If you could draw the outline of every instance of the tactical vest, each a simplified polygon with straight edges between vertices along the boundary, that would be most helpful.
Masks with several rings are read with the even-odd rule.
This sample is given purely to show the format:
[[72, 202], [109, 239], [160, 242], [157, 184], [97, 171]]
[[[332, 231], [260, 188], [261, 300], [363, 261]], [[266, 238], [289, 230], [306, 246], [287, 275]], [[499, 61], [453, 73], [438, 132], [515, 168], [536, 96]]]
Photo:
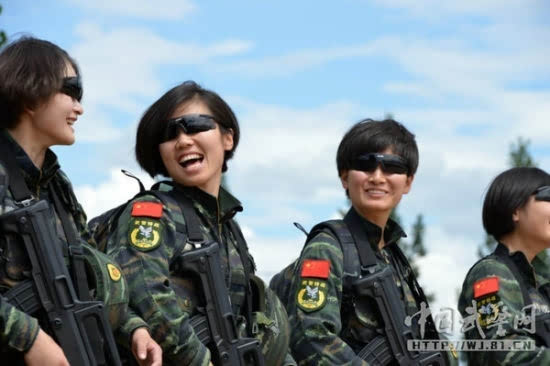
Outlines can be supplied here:
[[[485, 258], [494, 259], [503, 263], [506, 265], [520, 285], [524, 306], [529, 306], [533, 304], [528, 290], [532, 287], [525, 279], [514, 261], [510, 257], [508, 252], [504, 246], [500, 244], [493, 253]], [[550, 312], [535, 316], [535, 335], [539, 343], [547, 347], [550, 347]], [[540, 287], [537, 291], [542, 294], [544, 298], [550, 302], [550, 283]]]
[[[234, 220], [229, 220], [230, 229], [237, 243], [237, 248], [244, 270], [247, 287], [244, 310], [246, 321], [245, 333], [240, 336], [252, 336], [260, 339], [266, 362], [275, 365], [282, 364], [288, 348], [289, 336], [288, 320], [283, 306], [272, 292], [266, 289], [264, 283], [255, 274], [255, 266], [251, 259], [247, 245], [241, 230]], [[169, 181], [159, 182], [152, 186], [150, 190], [146, 190], [138, 179], [127, 172], [123, 173], [138, 180], [140, 184], [140, 191], [132, 198], [125, 203], [110, 210], [101, 215], [90, 220], [89, 227], [93, 237], [103, 250], [105, 250], [109, 236], [116, 230], [118, 219], [128, 204], [137, 198], [147, 195], [152, 195], [166, 205], [179, 208], [184, 219], [185, 225], [175, 220], [176, 231], [180, 234], [194, 247], [205, 242], [204, 237], [200, 229], [201, 223], [191, 200]], [[199, 315], [190, 320], [195, 332], [205, 345], [209, 342], [206, 329], [207, 323], [199, 320]], [[173, 186], [171, 191], [159, 191], [161, 184]], [[293, 363], [285, 363], [285, 365], [295, 365]]]
[[[89, 227], [94, 240], [98, 243], [100, 250], [105, 251], [109, 236], [116, 230], [118, 223], [118, 219], [128, 204], [137, 198], [147, 195], [152, 195], [165, 204], [179, 208], [184, 219], [185, 225], [175, 220], [176, 231], [184, 237], [193, 246], [198, 243], [204, 243], [204, 238], [200, 228], [200, 220], [194, 208], [191, 200], [169, 181], [159, 182], [152, 186], [150, 190], [145, 190], [140, 181], [140, 191], [132, 198], [125, 203], [114, 208], [90, 220]], [[237, 249], [244, 268], [245, 278], [246, 283], [249, 284], [247, 291], [245, 308], [247, 313], [246, 318], [251, 320], [251, 315], [253, 304], [247, 302], [252, 301], [251, 289], [250, 285], [255, 269], [249, 258], [248, 248], [243, 235], [239, 227], [233, 220], [229, 220], [229, 226], [237, 242]], [[174, 188], [170, 191], [159, 191], [160, 184], [167, 184]], [[132, 176], [125, 172], [126, 175]]]
[[[82, 245], [81, 240], [71, 222], [71, 214], [66, 207], [76, 208], [76, 202], [63, 191], [64, 187], [54, 176], [48, 187], [54, 210], [59, 217], [66, 240], [47, 244], [56, 245], [62, 244], [61, 250], [70, 270], [70, 275], [78, 300], [85, 301], [100, 300], [107, 308], [105, 313], [109, 318], [110, 325], [116, 327], [125, 316], [127, 310], [128, 296], [125, 282], [121, 279], [119, 270], [111, 259], [102, 253], [89, 246]], [[30, 277], [20, 281], [2, 294], [8, 302], [27, 314], [37, 317], [41, 326], [46, 330], [50, 329], [44, 311], [45, 306], [42, 301], [40, 291]], [[42, 202], [31, 193], [20, 171], [12, 151], [7, 146], [1, 145], [0, 150], [0, 159], [7, 171], [4, 184], [11, 193], [15, 204], [20, 208], [28, 207]], [[114, 346], [114, 341], [111, 328], [107, 325], [108, 329], [104, 329], [106, 336], [102, 339], [90, 339], [93, 349], [100, 350], [103, 342], [108, 342], [115, 358], [108, 361], [102, 355], [97, 354], [96, 363], [102, 365], [108, 362], [119, 365], [118, 355]], [[96, 330], [97, 326], [91, 320], [85, 319], [86, 327]], [[16, 363], [20, 361], [17, 354], [10, 355], [10, 360]], [[12, 240], [5, 238], [4, 244], [8, 244]], [[6, 198], [2, 195], [0, 205]], [[9, 232], [14, 235], [14, 231]]]
[[[377, 259], [362, 227], [359, 216], [354, 210], [350, 210], [343, 220], [329, 220], [318, 224], [312, 228], [306, 239], [306, 244], [321, 232], [327, 232], [337, 239], [343, 254], [342, 303], [340, 311], [342, 319], [351, 313], [356, 302], [360, 300], [354, 285], [359, 279], [373, 274], [378, 271]], [[277, 293], [283, 303], [289, 304], [291, 295], [289, 279], [297, 274], [296, 269], [298, 263], [297, 259], [274, 276], [270, 283], [270, 287]], [[386, 356], [371, 356], [377, 353], [377, 344], [381, 346], [383, 334], [372, 340], [357, 355], [375, 365], [387, 365], [393, 361]], [[411, 275], [407, 282], [417, 303], [427, 302], [426, 296], [417, 281], [412, 271], [405, 256], [397, 245], [394, 251], [399, 261], [405, 265]], [[433, 318], [430, 314], [425, 324], [427, 339], [439, 339]], [[437, 364], [443, 365], [447, 363], [445, 355], [435, 353], [434, 358]], [[415, 338], [420, 339], [418, 326], [413, 321], [412, 328]], [[391, 300], [401, 304], [405, 308], [403, 300], [399, 297]], [[359, 258], [360, 268], [355, 267], [354, 258]], [[370, 353], [369, 359], [364, 357]]]

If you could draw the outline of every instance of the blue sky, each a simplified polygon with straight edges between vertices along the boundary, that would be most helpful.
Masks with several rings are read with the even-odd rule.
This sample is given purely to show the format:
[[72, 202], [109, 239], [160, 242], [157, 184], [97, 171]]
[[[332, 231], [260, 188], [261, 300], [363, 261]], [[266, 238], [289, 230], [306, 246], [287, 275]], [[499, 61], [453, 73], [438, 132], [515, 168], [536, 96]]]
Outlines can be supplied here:
[[230, 188], [246, 207], [240, 219], [263, 278], [267, 279], [297, 255], [305, 238], [291, 224], [298, 220], [308, 229], [321, 220], [335, 217], [337, 210], [348, 206], [337, 177], [334, 160], [337, 144], [347, 129], [363, 117], [380, 118], [390, 112], [416, 134], [420, 152], [420, 165], [411, 193], [404, 198], [399, 209], [407, 230], [417, 213], [422, 213], [428, 225], [426, 239], [430, 254], [421, 260], [423, 286], [438, 295], [437, 306], [455, 306], [455, 292], [475, 258], [475, 250], [483, 235], [479, 216], [483, 193], [493, 176], [506, 168], [509, 145], [519, 136], [531, 139], [531, 150], [542, 169], [550, 168], [550, 67], [550, 26], [548, 18], [550, 7], [547, 1], [491, 0], [448, 2], [432, 0], [281, 1], [273, 2], [245, 1], [226, 2], [179, 0], [153, 1], [139, 0], [62, 0], [45, 2], [4, 0], [0, 26], [11, 38], [26, 33], [55, 42], [67, 50], [80, 64], [85, 82], [84, 115], [78, 120], [76, 145], [55, 149], [90, 217], [129, 198], [138, 186], [118, 172], [122, 168], [133, 170], [150, 183], [136, 165], [132, 154], [136, 124], [144, 110], [167, 89], [190, 78], [217, 92], [233, 106], [242, 126], [242, 139], [228, 173]]

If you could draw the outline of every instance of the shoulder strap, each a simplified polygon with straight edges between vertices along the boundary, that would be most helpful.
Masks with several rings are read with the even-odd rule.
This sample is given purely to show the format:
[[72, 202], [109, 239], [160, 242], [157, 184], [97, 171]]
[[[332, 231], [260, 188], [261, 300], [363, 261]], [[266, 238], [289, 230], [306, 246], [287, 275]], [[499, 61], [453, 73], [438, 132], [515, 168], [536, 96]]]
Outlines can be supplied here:
[[243, 264], [246, 285], [246, 300], [245, 307], [246, 317], [248, 321], [246, 323], [246, 328], [249, 335], [253, 335], [252, 313], [253, 309], [253, 297], [251, 283], [250, 278], [251, 272], [253, 275], [255, 269], [251, 262], [249, 258], [248, 252], [248, 248], [242, 232], [239, 227], [232, 218], [229, 222], [230, 229], [233, 233], [237, 242], [240, 259]]
[[[53, 186], [55, 182], [50, 183], [50, 193], [53, 199], [55, 209], [60, 218], [67, 241], [71, 263], [73, 280], [76, 282], [77, 291], [80, 299], [85, 301], [90, 299], [89, 291], [83, 257], [82, 249], [76, 233], [69, 220], [69, 214], [62, 203], [59, 197], [59, 193]], [[9, 180], [9, 188], [16, 202], [25, 206], [29, 205], [34, 198], [28, 187], [18, 166], [13, 153], [6, 145], [0, 145], [0, 158], [6, 165], [10, 179]]]
[[[149, 191], [162, 201], [169, 199], [174, 199], [181, 210], [186, 224], [184, 228], [177, 224], [176, 230], [180, 232], [186, 232], [188, 240], [193, 243], [200, 243], [204, 242], [204, 238], [200, 228], [200, 221], [191, 201], [188, 197], [176, 188], [169, 192], [164, 192], [156, 190]], [[236, 239], [239, 255], [244, 268], [245, 282], [247, 283], [246, 292], [246, 309], [245, 307], [247, 321], [246, 326], [248, 334], [252, 336], [252, 311], [253, 307], [252, 303], [253, 299], [250, 279], [250, 275], [254, 273], [254, 269], [248, 257], [248, 248], [242, 232], [234, 220], [229, 220], [229, 227]]]
[[178, 232], [186, 234], [189, 241], [193, 243], [201, 243], [205, 241], [202, 233], [200, 230], [200, 221], [197, 215], [190, 199], [177, 189], [173, 189], [172, 191], [166, 192], [155, 190], [151, 190], [147, 192], [155, 196], [160, 200], [164, 202], [171, 200], [176, 203], [178, 207], [180, 207], [185, 222], [185, 226], [178, 222], [176, 222], [176, 229]]
[[351, 273], [355, 272], [355, 268], [352, 268], [353, 264], [353, 257], [357, 254], [354, 239], [346, 225], [342, 225], [342, 220], [327, 220], [316, 225], [312, 228], [306, 240], [306, 244], [319, 233], [327, 229], [336, 237], [341, 249], [343, 253], [344, 268], [344, 272]]
[[33, 197], [22, 175], [15, 159], [14, 152], [7, 146], [1, 143], [0, 148], [0, 159], [5, 163], [10, 179], [8, 180], [9, 188], [16, 202], [25, 206], [29, 204]]
[[59, 188], [53, 181], [50, 185], [50, 193], [53, 199], [54, 206], [60, 218], [61, 222], [66, 238], [69, 252], [69, 256], [71, 263], [71, 267], [72, 277], [75, 283], [79, 298], [84, 301], [88, 301], [91, 300], [87, 279], [84, 260], [84, 255], [81, 243], [74, 228], [71, 224], [69, 217], [69, 214], [64, 205], [61, 201], [60, 196]]
[[361, 218], [353, 208], [344, 216], [344, 221], [350, 233], [353, 237], [359, 256], [362, 271], [372, 273], [376, 264], [376, 256], [367, 238], [365, 231], [362, 227]]
[[501, 246], [497, 246], [494, 252], [487, 257], [498, 258], [506, 265], [520, 285], [521, 290], [524, 303], [524, 307], [533, 304], [528, 293], [528, 285], [521, 274], [519, 270], [514, 262], [509, 256], [505, 248]]
[[[346, 215], [343, 220], [332, 220], [325, 221], [318, 224], [311, 229], [306, 242], [308, 242], [316, 235], [325, 229], [329, 229], [337, 238], [343, 252], [344, 260], [344, 267], [345, 271], [353, 271], [352, 267], [352, 260], [354, 255], [358, 254], [362, 273], [372, 273], [376, 264], [376, 256], [369, 243], [363, 229], [362, 230], [360, 219], [357, 213], [352, 209]], [[346, 224], [342, 226], [342, 221]]]

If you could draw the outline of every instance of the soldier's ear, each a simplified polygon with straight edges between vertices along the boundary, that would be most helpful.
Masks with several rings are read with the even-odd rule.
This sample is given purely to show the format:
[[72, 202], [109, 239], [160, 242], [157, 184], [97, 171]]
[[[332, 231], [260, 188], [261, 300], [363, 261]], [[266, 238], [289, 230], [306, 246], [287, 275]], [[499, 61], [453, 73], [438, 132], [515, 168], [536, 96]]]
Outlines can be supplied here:
[[514, 223], [515, 224], [519, 222], [519, 209], [516, 209], [512, 214], [512, 219]]
[[348, 189], [348, 180], [349, 172], [348, 170], [344, 170], [340, 175], [340, 178], [342, 186], [347, 192]]

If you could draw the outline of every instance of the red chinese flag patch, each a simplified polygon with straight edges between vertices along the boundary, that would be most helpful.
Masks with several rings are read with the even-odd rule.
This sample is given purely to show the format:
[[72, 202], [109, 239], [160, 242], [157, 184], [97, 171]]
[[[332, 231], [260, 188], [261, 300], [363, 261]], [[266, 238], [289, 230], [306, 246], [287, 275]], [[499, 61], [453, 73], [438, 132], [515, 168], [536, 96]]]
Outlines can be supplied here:
[[478, 298], [482, 296], [498, 292], [499, 288], [499, 278], [495, 276], [493, 277], [489, 277], [478, 281], [474, 283], [474, 298]]
[[323, 279], [327, 279], [330, 273], [330, 261], [326, 260], [305, 260], [302, 265], [301, 277], [310, 277]]
[[131, 216], [136, 217], [146, 217], [157, 218], [157, 219], [162, 217], [163, 205], [162, 203], [148, 202], [134, 202], [132, 209]]

